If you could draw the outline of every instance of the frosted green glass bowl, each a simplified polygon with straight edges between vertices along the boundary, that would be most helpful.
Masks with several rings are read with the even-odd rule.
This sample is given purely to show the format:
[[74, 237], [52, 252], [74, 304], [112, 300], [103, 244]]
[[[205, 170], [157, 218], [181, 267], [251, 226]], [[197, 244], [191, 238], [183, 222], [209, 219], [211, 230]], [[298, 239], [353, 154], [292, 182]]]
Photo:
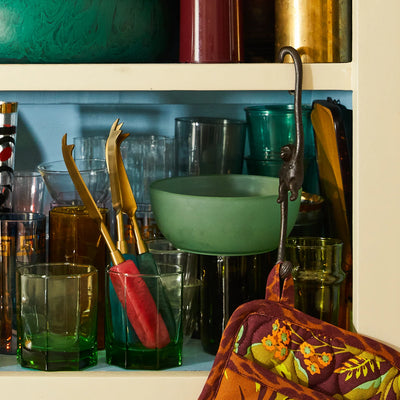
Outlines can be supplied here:
[[14, 0], [0, 3], [0, 62], [5, 63], [88, 63], [151, 62], [162, 61], [164, 54], [170, 54], [174, 41], [173, 34], [176, 30], [178, 14], [175, 0], [90, 0], [70, 0], [66, 1], [42, 0], [35, 2], [28, 0]]
[[[158, 226], [163, 235], [177, 248], [193, 253], [215, 255], [244, 255], [264, 253], [277, 248], [279, 243], [280, 231], [280, 206], [277, 202], [278, 194], [279, 179], [274, 177], [230, 174], [228, 175], [209, 175], [169, 178], [153, 182], [150, 187], [152, 208]], [[288, 234], [291, 230], [297, 218], [301, 195], [295, 202], [289, 201], [288, 214]]]

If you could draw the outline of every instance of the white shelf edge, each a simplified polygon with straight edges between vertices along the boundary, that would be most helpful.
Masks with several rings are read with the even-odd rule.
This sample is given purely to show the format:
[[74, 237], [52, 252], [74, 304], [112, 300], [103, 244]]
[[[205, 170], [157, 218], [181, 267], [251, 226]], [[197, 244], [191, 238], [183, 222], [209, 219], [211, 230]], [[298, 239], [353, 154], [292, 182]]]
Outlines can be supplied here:
[[[262, 64], [240, 63], [238, 64], [0, 64], [0, 74], [3, 78], [0, 87], [0, 91], [172, 91], [199, 90], [203, 91], [232, 90], [285, 90], [294, 89], [294, 70], [292, 64]], [[303, 90], [352, 90], [352, 63], [329, 63], [324, 64], [303, 64]]]
[[209, 373], [205, 371], [191, 371], [175, 372], [161, 371], [157, 372], [151, 371], [147, 372], [137, 371], [109, 372], [91, 372], [87, 371], [71, 372], [48, 372], [34, 371], [32, 372], [5, 372], [0, 374], [0, 380], [3, 396], [16, 397], [22, 399], [31, 398], [34, 392], [34, 397], [43, 400], [68, 400], [72, 398], [81, 399], [87, 398], [108, 399], [120, 399], [130, 397], [144, 399], [155, 399], [161, 397], [165, 400], [194, 400], [199, 396]]

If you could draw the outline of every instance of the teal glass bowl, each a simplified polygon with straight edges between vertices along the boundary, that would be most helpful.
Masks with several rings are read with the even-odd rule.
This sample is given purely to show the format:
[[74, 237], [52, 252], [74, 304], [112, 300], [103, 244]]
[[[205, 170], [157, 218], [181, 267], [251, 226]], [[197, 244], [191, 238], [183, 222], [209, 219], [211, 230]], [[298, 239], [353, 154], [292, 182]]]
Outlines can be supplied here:
[[0, 3], [1, 22], [0, 29], [0, 63], [109, 63], [166, 62], [172, 53], [178, 33], [179, 11], [176, 0], [106, 0], [72, 0], [66, 1], [40, 0], [33, 5], [29, 0], [15, 0]]
[[[244, 255], [264, 253], [278, 248], [280, 233], [280, 206], [277, 201], [279, 184], [279, 178], [263, 176], [232, 174], [225, 175], [206, 175], [169, 178], [153, 182], [150, 186], [150, 191], [152, 207], [157, 224], [163, 235], [176, 247], [182, 250], [193, 253], [224, 256], [233, 255]], [[301, 195], [294, 201], [289, 201], [288, 212], [288, 234], [293, 227], [298, 214]]]

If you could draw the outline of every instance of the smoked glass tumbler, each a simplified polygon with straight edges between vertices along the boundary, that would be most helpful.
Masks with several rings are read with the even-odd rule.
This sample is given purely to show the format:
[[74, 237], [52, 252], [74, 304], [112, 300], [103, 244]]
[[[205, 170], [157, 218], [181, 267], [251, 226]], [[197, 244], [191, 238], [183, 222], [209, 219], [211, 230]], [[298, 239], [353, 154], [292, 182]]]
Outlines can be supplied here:
[[300, 310], [312, 316], [336, 325], [338, 324], [340, 304], [340, 293], [342, 284], [345, 278], [345, 274], [342, 269], [342, 251], [343, 243], [341, 240], [333, 238], [311, 237], [288, 237], [286, 244], [286, 258], [293, 263], [293, 269], [292, 274], [295, 287], [295, 307]]

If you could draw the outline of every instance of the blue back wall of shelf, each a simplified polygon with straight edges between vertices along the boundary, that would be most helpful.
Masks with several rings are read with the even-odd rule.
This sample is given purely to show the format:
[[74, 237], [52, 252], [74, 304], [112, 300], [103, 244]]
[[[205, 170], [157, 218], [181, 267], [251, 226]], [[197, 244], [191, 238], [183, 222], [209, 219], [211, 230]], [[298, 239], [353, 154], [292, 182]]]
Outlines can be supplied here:
[[[262, 104], [293, 103], [293, 96], [286, 91], [198, 91], [94, 92], [0, 92], [0, 99], [4, 101], [18, 101], [19, 105], [15, 170], [34, 170], [40, 162], [62, 159], [61, 150], [61, 139], [64, 134], [68, 133], [68, 142], [72, 143], [74, 137], [107, 135], [113, 121], [118, 117], [124, 124], [124, 131], [132, 134], [152, 134], [174, 136], [174, 118], [184, 116], [212, 116], [230, 118], [245, 119], [244, 108], [251, 105]], [[352, 91], [304, 91], [302, 104], [312, 104], [313, 100], [331, 97], [338, 100], [348, 108], [352, 108]]]

